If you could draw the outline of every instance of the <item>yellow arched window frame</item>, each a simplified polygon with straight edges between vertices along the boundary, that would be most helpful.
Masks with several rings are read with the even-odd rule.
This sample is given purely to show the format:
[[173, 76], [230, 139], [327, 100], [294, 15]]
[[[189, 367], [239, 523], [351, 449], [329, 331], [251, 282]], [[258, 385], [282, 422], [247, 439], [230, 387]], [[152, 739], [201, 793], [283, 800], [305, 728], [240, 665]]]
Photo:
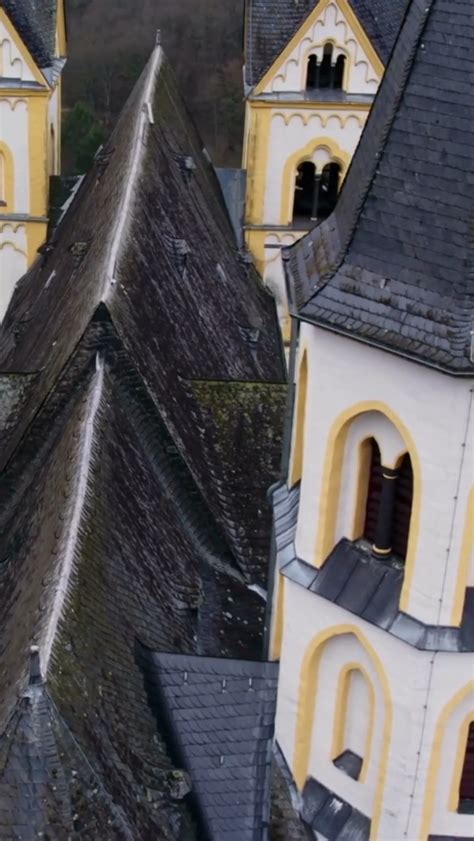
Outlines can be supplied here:
[[12, 153], [10, 149], [5, 143], [0, 141], [0, 213], [12, 213], [14, 210], [14, 162]]
[[306, 146], [296, 152], [288, 158], [285, 164], [283, 173], [280, 218], [281, 224], [291, 225], [293, 216], [293, 209], [295, 186], [295, 182], [298, 166], [306, 161], [311, 161], [314, 154], [320, 149], [324, 149], [328, 154], [330, 159], [327, 163], [337, 163], [340, 167], [341, 178], [340, 187], [341, 187], [350, 163], [350, 155], [341, 149], [337, 143], [330, 137], [321, 137], [310, 140]]
[[333, 761], [345, 750], [345, 737], [349, 710], [351, 682], [356, 672], [361, 674], [368, 689], [369, 707], [364, 754], [362, 758], [362, 766], [358, 780], [361, 784], [365, 781], [370, 761], [372, 742], [375, 724], [375, 692], [372, 680], [364, 666], [357, 662], [352, 662], [345, 665], [341, 671], [339, 676], [336, 695], [335, 711], [331, 757]]
[[306, 424], [307, 400], [308, 376], [308, 359], [307, 350], [304, 349], [299, 369], [297, 387], [296, 410], [294, 424], [294, 443], [291, 468], [290, 485], [292, 488], [297, 482], [301, 481], [303, 469], [304, 445], [305, 428]]

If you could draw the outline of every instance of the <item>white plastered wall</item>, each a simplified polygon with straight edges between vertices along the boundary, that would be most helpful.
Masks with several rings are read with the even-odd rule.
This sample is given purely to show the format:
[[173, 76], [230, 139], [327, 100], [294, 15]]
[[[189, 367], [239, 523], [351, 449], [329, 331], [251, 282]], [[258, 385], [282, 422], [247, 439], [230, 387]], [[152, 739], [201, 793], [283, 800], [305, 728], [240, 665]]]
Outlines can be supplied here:
[[60, 138], [60, 84], [58, 83], [55, 88], [50, 97], [48, 105], [48, 136], [49, 152], [48, 156], [49, 174], [54, 175], [60, 174], [59, 161], [60, 163], [60, 152], [59, 148]]
[[30, 82], [35, 81], [35, 77], [27, 61], [17, 45], [10, 29], [0, 20], [0, 75], [6, 78], [19, 79], [25, 82]]
[[13, 213], [18, 214], [25, 214], [29, 212], [30, 199], [29, 176], [29, 143], [28, 120], [28, 103], [25, 99], [10, 97], [0, 98], [0, 144], [5, 144], [13, 159], [14, 177], [14, 204]]
[[[419, 651], [332, 603], [287, 580], [285, 584], [285, 622], [280, 666], [276, 728], [276, 736], [290, 768], [294, 767], [298, 709], [300, 700], [300, 678], [305, 655], [318, 634], [344, 630], [344, 635], [325, 643], [318, 674], [312, 739], [308, 773], [372, 819], [374, 815], [374, 804], [381, 798], [381, 817], [377, 833], [371, 836], [372, 841], [427, 841], [420, 833], [427, 797], [428, 768], [435, 748], [435, 728], [442, 710], [467, 682], [466, 670], [473, 670], [473, 656], [462, 654], [436, 654]], [[367, 777], [363, 783], [353, 780], [333, 765], [331, 754], [336, 694], [336, 674], [342, 666], [357, 660], [367, 669], [375, 688], [375, 709], [373, 740]], [[429, 829], [430, 833], [470, 836], [466, 816], [446, 811], [446, 794], [452, 778], [452, 753], [458, 743], [458, 721], [453, 719], [453, 724], [446, 732], [446, 749], [436, 787], [435, 799], [438, 804]], [[382, 680], [371, 655], [350, 631], [356, 628], [381, 662]], [[392, 713], [390, 732], [386, 740], [383, 729], [391, 707]], [[377, 787], [381, 778], [383, 782], [383, 791]]]
[[272, 111], [268, 149], [268, 159], [265, 186], [264, 225], [287, 224], [288, 219], [282, 219], [282, 201], [288, 190], [293, 190], [296, 165], [290, 176], [290, 184], [284, 184], [285, 167], [288, 160], [297, 153], [301, 153], [301, 159], [314, 161], [319, 173], [325, 165], [334, 160], [333, 147], [334, 143], [350, 162], [358, 144], [368, 112], [332, 109], [318, 112], [317, 103], [313, 111], [301, 108], [279, 108]]
[[0, 322], [2, 321], [12, 295], [17, 280], [27, 271], [27, 250], [26, 229], [24, 224], [4, 223], [0, 223]]
[[346, 55], [346, 75], [343, 88], [350, 93], [376, 93], [380, 79], [367, 54], [336, 1], [328, 4], [314, 22], [302, 29], [298, 42], [281, 67], [277, 68], [274, 74], [268, 80], [262, 92], [289, 91], [294, 92], [304, 90], [306, 82], [306, 75], [308, 56], [315, 53], [321, 61], [325, 43], [330, 41], [334, 44], [333, 55], [334, 62], [341, 55]]
[[[428, 624], [450, 625], [453, 613], [467, 506], [467, 496], [472, 480], [472, 434], [468, 433], [467, 424], [472, 412], [472, 383], [436, 371], [367, 345], [306, 324], [301, 324], [300, 349], [307, 348], [309, 369], [302, 481], [296, 544], [298, 556], [310, 563], [314, 562], [318, 534], [324, 462], [331, 429], [340, 415], [360, 403], [382, 402], [392, 409], [409, 432], [414, 442], [421, 467], [421, 476], [415, 476], [415, 486], [420, 494], [420, 513], [416, 557], [408, 600], [408, 613]], [[354, 483], [351, 479], [346, 485], [342, 497], [342, 509], [337, 524], [336, 541], [347, 534], [349, 512], [353, 511], [355, 499], [350, 497]], [[364, 435], [370, 432], [366, 424]]]

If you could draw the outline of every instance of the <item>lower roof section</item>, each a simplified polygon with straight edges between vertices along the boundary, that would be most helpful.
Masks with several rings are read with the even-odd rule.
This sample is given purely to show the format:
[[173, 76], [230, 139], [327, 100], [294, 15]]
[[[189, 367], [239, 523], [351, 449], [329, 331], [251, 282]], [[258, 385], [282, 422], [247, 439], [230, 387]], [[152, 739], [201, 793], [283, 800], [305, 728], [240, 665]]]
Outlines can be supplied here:
[[176, 762], [183, 765], [190, 776], [195, 808], [204, 838], [210, 841], [263, 841], [270, 819], [270, 798], [272, 747], [277, 688], [278, 667], [276, 663], [235, 660], [187, 655], [155, 653], [144, 651], [143, 661], [152, 707], [160, 722], [165, 717], [169, 748]]
[[277, 487], [273, 493], [274, 517], [278, 567], [282, 575], [313, 593], [323, 597], [418, 649], [431, 651], [474, 652], [474, 588], [467, 588], [462, 622], [460, 628], [428, 625], [400, 611], [399, 606], [400, 595], [403, 582], [403, 568], [393, 566], [373, 558], [370, 552], [358, 541], [354, 542], [345, 538], [340, 540], [320, 569], [304, 561], [297, 556], [295, 542], [299, 505], [299, 486], [289, 489], [286, 484]]

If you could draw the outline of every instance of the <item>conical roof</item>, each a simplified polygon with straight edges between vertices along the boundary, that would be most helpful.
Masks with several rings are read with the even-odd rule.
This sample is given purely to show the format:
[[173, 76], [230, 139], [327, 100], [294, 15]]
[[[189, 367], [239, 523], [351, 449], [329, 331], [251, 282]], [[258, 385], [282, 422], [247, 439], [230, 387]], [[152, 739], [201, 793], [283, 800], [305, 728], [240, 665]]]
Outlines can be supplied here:
[[301, 318], [393, 350], [432, 365], [460, 373], [472, 371], [470, 356], [471, 322], [474, 291], [472, 240], [474, 159], [474, 103], [469, 80], [473, 70], [472, 40], [474, 33], [471, 4], [465, 0], [412, 0], [371, 114], [352, 163], [335, 212], [287, 253], [294, 309]]

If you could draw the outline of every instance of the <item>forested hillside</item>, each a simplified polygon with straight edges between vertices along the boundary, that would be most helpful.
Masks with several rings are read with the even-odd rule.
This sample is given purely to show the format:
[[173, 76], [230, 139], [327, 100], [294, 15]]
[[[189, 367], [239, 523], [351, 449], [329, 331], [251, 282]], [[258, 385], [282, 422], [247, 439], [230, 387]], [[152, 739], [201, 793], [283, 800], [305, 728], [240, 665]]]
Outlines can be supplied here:
[[66, 113], [64, 136], [65, 147], [64, 164], [68, 171], [81, 171], [87, 167], [94, 149], [101, 143], [112, 127], [121, 107], [143, 67], [153, 46], [157, 29], [161, 29], [163, 45], [174, 67], [187, 102], [192, 111], [215, 163], [222, 165], [239, 166], [243, 111], [242, 66], [242, 40], [243, 0], [67, 0], [68, 20], [69, 60], [64, 79], [64, 89]]

